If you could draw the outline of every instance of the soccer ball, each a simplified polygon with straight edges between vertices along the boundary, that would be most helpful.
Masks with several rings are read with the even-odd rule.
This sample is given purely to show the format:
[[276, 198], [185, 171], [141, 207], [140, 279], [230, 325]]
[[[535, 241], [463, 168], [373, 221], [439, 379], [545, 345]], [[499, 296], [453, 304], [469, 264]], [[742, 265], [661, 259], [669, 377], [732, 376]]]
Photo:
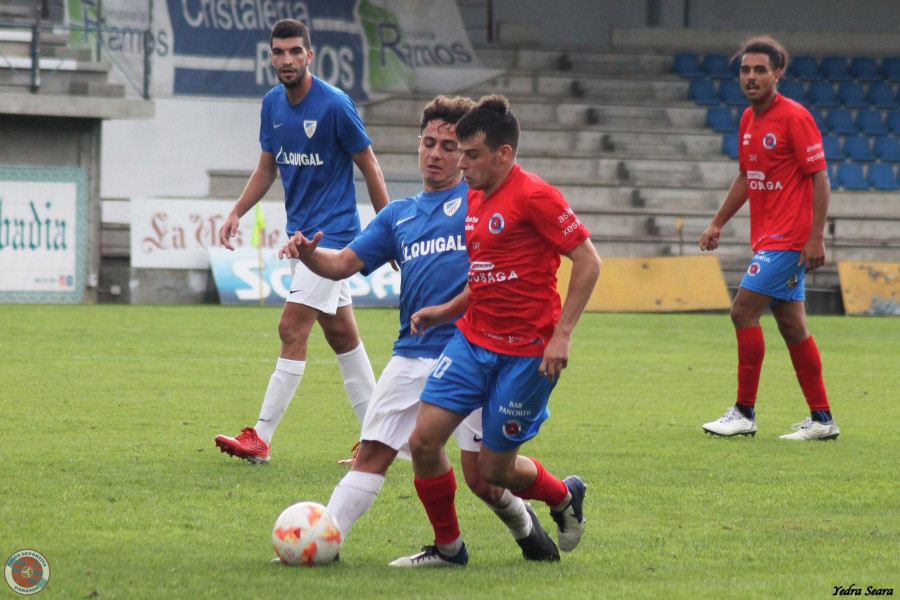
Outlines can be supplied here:
[[315, 566], [333, 563], [339, 552], [342, 540], [342, 535], [336, 518], [328, 512], [323, 505], [309, 501], [295, 504], [285, 509], [278, 518], [274, 527], [272, 537], [275, 552], [284, 564], [292, 566]]

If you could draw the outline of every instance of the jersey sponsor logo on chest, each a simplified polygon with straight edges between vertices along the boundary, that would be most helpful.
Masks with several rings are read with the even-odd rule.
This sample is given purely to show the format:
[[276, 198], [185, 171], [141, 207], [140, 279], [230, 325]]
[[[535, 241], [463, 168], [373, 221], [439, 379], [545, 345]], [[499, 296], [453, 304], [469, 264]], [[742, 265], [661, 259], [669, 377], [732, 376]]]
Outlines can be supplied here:
[[748, 188], [752, 190], [772, 191], [784, 189], [780, 181], [767, 181], [765, 172], [748, 170], [746, 174]]
[[413, 259], [439, 253], [450, 252], [465, 250], [465, 241], [463, 235], [450, 236], [415, 242], [409, 245], [402, 244], [402, 262], [405, 263]]
[[318, 153], [305, 153], [285, 152], [282, 146], [276, 156], [276, 163], [280, 165], [301, 166], [320, 166], [324, 165], [324, 161], [320, 157]]

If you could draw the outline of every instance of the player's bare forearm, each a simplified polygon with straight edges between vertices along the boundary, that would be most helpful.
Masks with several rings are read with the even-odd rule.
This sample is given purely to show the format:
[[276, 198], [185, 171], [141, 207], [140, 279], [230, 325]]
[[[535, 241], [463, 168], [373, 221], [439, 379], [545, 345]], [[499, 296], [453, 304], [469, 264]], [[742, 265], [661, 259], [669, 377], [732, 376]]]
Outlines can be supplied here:
[[367, 190], [373, 207], [376, 213], [381, 211], [390, 201], [381, 169], [373, 150], [371, 146], [352, 156], [354, 162], [360, 170], [366, 182]]
[[262, 151], [259, 163], [249, 179], [241, 195], [219, 231], [219, 238], [222, 245], [231, 250], [235, 250], [230, 241], [237, 233], [240, 218], [256, 205], [268, 191], [277, 177], [277, 167], [273, 154]]
[[467, 284], [462, 292], [446, 303], [421, 309], [411, 316], [411, 333], [414, 335], [424, 334], [428, 329], [448, 323], [465, 312], [468, 309], [470, 289]]
[[704, 251], [712, 251], [718, 247], [722, 229], [725, 225], [738, 211], [748, 199], [746, 174], [741, 171], [732, 183], [725, 200], [710, 224], [701, 236], [699, 244], [700, 249]]
[[296, 258], [300, 260], [314, 273], [322, 277], [333, 280], [339, 280], [344, 279], [360, 271], [365, 266], [363, 262], [353, 250], [346, 248], [339, 250], [318, 248], [319, 243], [324, 236], [322, 232], [318, 232], [311, 241], [297, 231], [279, 253], [279, 258]]
[[824, 265], [826, 252], [824, 238], [824, 233], [830, 199], [830, 182], [826, 171], [824, 170], [813, 174], [813, 196], [812, 200], [813, 216], [810, 238], [801, 253], [800, 262], [806, 264], [805, 271], [812, 271]]
[[560, 316], [552, 337], [546, 346], [542, 362], [539, 368], [540, 373], [552, 381], [556, 379], [567, 365], [573, 332], [594, 290], [601, 271], [602, 262], [590, 240], [586, 240], [567, 255], [573, 262], [566, 300], [562, 308]]

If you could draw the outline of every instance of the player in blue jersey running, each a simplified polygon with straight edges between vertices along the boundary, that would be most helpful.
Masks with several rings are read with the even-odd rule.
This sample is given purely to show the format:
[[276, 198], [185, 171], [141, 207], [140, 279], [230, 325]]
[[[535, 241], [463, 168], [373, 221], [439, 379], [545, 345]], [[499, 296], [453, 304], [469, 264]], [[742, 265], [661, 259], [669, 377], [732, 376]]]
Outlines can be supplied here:
[[[288, 19], [275, 23], [270, 40], [272, 62], [281, 84], [266, 94], [262, 104], [260, 130], [261, 157], [242, 194], [220, 230], [220, 244], [233, 251], [231, 240], [238, 233], [239, 219], [260, 201], [280, 173], [284, 188], [288, 236], [298, 232], [311, 236], [320, 230], [326, 234], [322, 247], [342, 249], [361, 231], [352, 172], [354, 163], [362, 171], [373, 207], [378, 212], [389, 203], [383, 176], [362, 122], [350, 97], [311, 74], [309, 69], [313, 56], [309, 32], [301, 22]], [[217, 436], [216, 443], [221, 451], [254, 463], [269, 462], [271, 438], [299, 386], [306, 364], [308, 339], [313, 325], [318, 322], [337, 357], [347, 393], [361, 424], [375, 385], [375, 378], [356, 326], [348, 282], [321, 278], [296, 261], [292, 263], [293, 279], [279, 325], [281, 352], [267, 390], [257, 424], [235, 437]]]
[[[279, 255], [300, 259], [314, 272], [331, 279], [343, 279], [357, 272], [368, 274], [392, 259], [401, 265], [400, 330], [391, 359], [379, 379], [363, 425], [360, 449], [352, 470], [337, 484], [327, 508], [338, 520], [345, 539], [358, 519], [370, 509], [384, 484], [386, 472], [398, 455], [408, 460], [408, 438], [415, 426], [420, 395], [430, 372], [455, 329], [452, 324], [431, 328], [422, 337], [411, 333], [411, 316], [423, 307], [447, 302], [465, 288], [469, 266], [465, 243], [468, 186], [464, 183], [458, 166], [459, 152], [454, 123], [474, 104], [470, 99], [438, 96], [425, 108], [421, 121], [421, 133], [418, 144], [419, 165], [425, 190], [413, 197], [391, 202], [350, 245], [341, 251], [322, 249], [328, 234], [317, 233], [311, 240], [298, 231]], [[512, 533], [527, 560], [559, 561], [559, 552], [530, 507], [507, 490], [485, 483], [477, 467], [481, 436], [481, 413], [477, 410], [455, 430], [467, 486], [496, 512]]]

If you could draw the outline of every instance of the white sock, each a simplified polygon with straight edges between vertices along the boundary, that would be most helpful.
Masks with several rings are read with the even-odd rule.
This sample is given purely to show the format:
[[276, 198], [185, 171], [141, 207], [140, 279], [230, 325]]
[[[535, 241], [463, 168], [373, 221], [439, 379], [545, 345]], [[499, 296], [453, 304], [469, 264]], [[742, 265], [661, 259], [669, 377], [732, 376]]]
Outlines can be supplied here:
[[258, 436], [267, 444], [271, 444], [271, 440], [299, 385], [306, 365], [306, 361], [296, 361], [279, 358], [276, 364], [276, 368], [271, 377], [260, 413], [259, 420], [255, 427]]
[[526, 510], [524, 501], [520, 498], [514, 495], [507, 489], [497, 504], [493, 505], [489, 504], [488, 505], [506, 525], [516, 540], [522, 539], [526, 537], [531, 533], [533, 526], [531, 519]]
[[326, 508], [338, 521], [344, 541], [357, 521], [371, 508], [380, 492], [385, 481], [385, 477], [381, 475], [351, 470], [343, 478], [335, 488]]
[[376, 382], [373, 371], [364, 347], [361, 342], [355, 349], [343, 354], [338, 354], [337, 357], [345, 388], [350, 399], [351, 405], [362, 425], [367, 407], [375, 388]]

